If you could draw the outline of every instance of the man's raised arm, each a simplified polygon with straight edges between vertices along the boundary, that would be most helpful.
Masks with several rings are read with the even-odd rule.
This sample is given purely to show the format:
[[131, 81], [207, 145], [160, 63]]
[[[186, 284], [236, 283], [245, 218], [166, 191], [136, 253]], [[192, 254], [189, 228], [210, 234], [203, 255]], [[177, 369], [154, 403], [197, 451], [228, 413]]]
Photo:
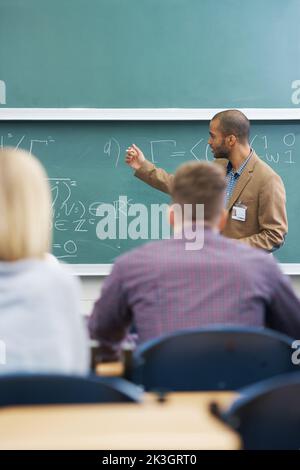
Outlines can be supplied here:
[[169, 194], [171, 193], [173, 181], [173, 175], [167, 173], [164, 169], [158, 168], [152, 163], [146, 159], [143, 153], [135, 144], [128, 148], [126, 154], [125, 161], [129, 166], [135, 170], [135, 176], [137, 177], [146, 183], [159, 190]]

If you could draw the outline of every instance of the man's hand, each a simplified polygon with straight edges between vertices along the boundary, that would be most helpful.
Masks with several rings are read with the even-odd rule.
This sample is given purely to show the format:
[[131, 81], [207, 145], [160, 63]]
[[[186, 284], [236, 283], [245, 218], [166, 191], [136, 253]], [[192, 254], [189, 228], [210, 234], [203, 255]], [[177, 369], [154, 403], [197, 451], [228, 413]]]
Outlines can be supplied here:
[[125, 161], [129, 166], [135, 170], [139, 170], [141, 167], [143, 162], [146, 160], [144, 155], [142, 151], [134, 144], [127, 149], [126, 154]]

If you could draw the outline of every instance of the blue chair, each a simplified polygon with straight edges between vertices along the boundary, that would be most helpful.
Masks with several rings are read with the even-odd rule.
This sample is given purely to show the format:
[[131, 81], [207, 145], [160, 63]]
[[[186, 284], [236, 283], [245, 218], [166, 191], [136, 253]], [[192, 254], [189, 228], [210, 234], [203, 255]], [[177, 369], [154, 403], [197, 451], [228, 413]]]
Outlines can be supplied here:
[[242, 437], [245, 449], [270, 450], [285, 450], [290, 449], [299, 450], [300, 446], [300, 373], [288, 374], [267, 380], [249, 387], [242, 390], [242, 398], [235, 401], [226, 413], [222, 414], [222, 419], [239, 433]]
[[10, 375], [0, 377], [0, 406], [28, 405], [84, 403], [132, 402], [140, 402], [142, 393], [140, 388], [120, 378], [99, 378], [91, 376], [87, 377], [56, 375], [48, 375], [38, 374], [34, 375], [24, 374]]
[[282, 334], [267, 329], [257, 328], [216, 325], [211, 327], [192, 330], [179, 331], [147, 342], [140, 346], [133, 354], [131, 367], [125, 376], [134, 382], [143, 386], [146, 390], [167, 391], [226, 390], [235, 390], [252, 383], [287, 372], [298, 370], [291, 362], [292, 351], [291, 347], [292, 339]]

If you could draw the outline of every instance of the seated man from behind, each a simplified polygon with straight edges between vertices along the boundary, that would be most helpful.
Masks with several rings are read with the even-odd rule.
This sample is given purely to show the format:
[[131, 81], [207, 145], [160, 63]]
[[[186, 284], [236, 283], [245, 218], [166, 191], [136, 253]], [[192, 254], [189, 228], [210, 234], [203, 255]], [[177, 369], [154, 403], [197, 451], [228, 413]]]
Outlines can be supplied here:
[[[100, 298], [96, 302], [88, 324], [92, 338], [100, 340], [105, 355], [109, 354], [111, 359], [118, 356], [121, 343], [134, 323], [137, 330], [139, 343], [181, 329], [196, 328], [213, 324], [231, 324], [247, 326], [267, 326], [295, 337], [300, 337], [300, 303], [293, 291], [287, 277], [283, 275], [273, 258], [261, 250], [255, 249], [224, 237], [219, 233], [226, 223], [227, 212], [223, 209], [226, 184], [224, 171], [216, 165], [205, 162], [195, 162], [182, 165], [175, 174], [172, 194], [173, 204], [170, 209], [170, 223], [174, 225], [174, 238], [148, 243], [118, 258], [114, 265], [112, 272], [104, 284]], [[196, 251], [187, 248], [186, 233], [200, 230], [204, 227], [204, 246]], [[204, 205], [204, 214], [201, 221], [196, 218], [198, 205]], [[186, 217], [186, 206], [192, 208], [192, 221]], [[178, 207], [182, 209], [183, 217], [175, 217]]]

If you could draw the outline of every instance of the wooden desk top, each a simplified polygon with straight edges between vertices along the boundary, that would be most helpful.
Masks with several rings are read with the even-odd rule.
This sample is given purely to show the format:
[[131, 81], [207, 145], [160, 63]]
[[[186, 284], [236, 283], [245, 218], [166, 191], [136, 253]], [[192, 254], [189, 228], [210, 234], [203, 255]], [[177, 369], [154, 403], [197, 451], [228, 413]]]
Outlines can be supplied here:
[[230, 392], [197, 392], [193, 393], [175, 393], [169, 394], [165, 403], [159, 403], [153, 394], [146, 394], [144, 402], [140, 404], [61, 405], [57, 406], [18, 407], [4, 408], [0, 410], [0, 449], [132, 449], [158, 449], [239, 449], [241, 445], [239, 436], [210, 414], [208, 406], [211, 401], [215, 401], [221, 406], [228, 406], [238, 394]]
[[95, 371], [96, 375], [103, 376], [111, 376], [122, 377], [122, 376], [124, 372], [124, 367], [122, 363], [123, 362], [109, 362], [105, 363], [101, 363], [97, 364], [96, 369]]

